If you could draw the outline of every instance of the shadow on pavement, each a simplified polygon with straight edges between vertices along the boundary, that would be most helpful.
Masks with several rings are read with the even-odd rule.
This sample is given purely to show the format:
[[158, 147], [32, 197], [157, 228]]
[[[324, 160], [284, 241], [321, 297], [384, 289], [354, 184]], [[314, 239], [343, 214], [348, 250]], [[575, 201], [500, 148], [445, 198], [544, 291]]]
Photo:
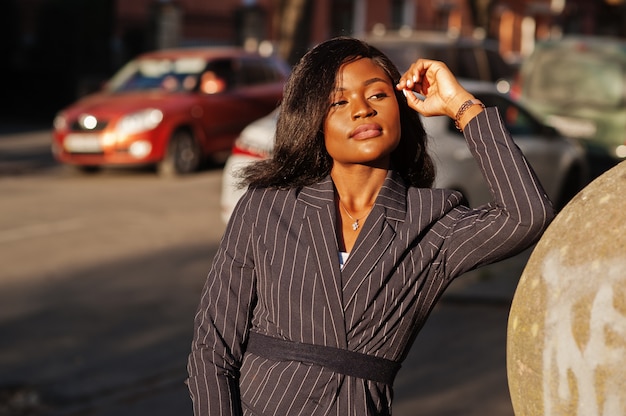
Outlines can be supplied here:
[[[0, 292], [0, 325], [3, 335], [0, 341], [0, 366], [3, 370], [0, 382], [0, 415], [64, 415], [121, 416], [191, 414], [191, 402], [184, 384], [187, 357], [191, 343], [193, 319], [205, 277], [216, 248], [197, 245], [178, 248], [80, 270], [55, 270], [35, 285], [26, 283], [7, 284]], [[418, 408], [422, 415], [480, 415], [485, 414], [512, 415], [506, 380], [505, 344], [508, 306], [526, 259], [519, 257], [466, 276], [445, 295], [416, 341], [396, 381], [394, 416], [413, 416]], [[503, 279], [504, 283], [490, 292], [484, 289]], [[13, 405], [13, 413], [7, 411]]]

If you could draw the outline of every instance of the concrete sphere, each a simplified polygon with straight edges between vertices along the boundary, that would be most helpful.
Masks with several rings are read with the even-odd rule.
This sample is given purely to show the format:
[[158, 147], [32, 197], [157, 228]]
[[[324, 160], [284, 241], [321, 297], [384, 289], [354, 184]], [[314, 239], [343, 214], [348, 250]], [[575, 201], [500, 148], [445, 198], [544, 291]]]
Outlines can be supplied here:
[[626, 162], [622, 162], [595, 180], [579, 193], [557, 216], [537, 244], [525, 268], [515, 293], [508, 322], [507, 343], [507, 370], [510, 393], [515, 414], [521, 416], [545, 415], [550, 416], [603, 416], [626, 415]]

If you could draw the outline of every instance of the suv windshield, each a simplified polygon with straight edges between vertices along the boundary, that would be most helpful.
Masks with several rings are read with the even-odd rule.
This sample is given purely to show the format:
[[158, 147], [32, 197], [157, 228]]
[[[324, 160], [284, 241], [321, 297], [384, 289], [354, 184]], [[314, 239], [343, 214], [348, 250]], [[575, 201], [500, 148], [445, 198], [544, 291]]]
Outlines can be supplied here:
[[626, 68], [619, 62], [606, 57], [600, 53], [590, 51], [586, 52], [556, 51], [540, 54], [534, 64], [534, 68], [541, 68], [541, 71], [533, 71], [527, 81], [527, 96], [536, 101], [570, 106], [614, 108], [623, 104], [625, 90], [625, 80]]

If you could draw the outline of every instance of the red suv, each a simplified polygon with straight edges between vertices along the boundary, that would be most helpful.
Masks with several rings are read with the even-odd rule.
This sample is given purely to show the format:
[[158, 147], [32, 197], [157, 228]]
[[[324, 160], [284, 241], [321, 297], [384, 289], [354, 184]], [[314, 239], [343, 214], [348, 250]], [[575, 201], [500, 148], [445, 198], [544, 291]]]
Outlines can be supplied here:
[[229, 152], [237, 135], [249, 123], [271, 112], [278, 105], [289, 70], [287, 64], [274, 57], [266, 57], [231, 47], [207, 47], [164, 50], [144, 54], [129, 62], [110, 79], [102, 91], [85, 97], [59, 112], [54, 121], [52, 151], [57, 160], [86, 171], [114, 165], [155, 165], [160, 173], [167, 175], [185, 174], [196, 170], [205, 159], [216, 158]]

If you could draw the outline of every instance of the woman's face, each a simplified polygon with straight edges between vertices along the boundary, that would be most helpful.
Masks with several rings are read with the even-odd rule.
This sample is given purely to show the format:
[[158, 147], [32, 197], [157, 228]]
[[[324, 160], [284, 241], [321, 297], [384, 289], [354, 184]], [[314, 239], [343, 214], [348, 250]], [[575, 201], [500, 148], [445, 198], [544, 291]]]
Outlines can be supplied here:
[[325, 146], [335, 164], [364, 164], [388, 167], [391, 153], [398, 145], [401, 133], [399, 108], [395, 93], [395, 87], [382, 68], [368, 58], [362, 58], [346, 64], [341, 67], [337, 75], [335, 91], [332, 95], [329, 111], [324, 122]]

